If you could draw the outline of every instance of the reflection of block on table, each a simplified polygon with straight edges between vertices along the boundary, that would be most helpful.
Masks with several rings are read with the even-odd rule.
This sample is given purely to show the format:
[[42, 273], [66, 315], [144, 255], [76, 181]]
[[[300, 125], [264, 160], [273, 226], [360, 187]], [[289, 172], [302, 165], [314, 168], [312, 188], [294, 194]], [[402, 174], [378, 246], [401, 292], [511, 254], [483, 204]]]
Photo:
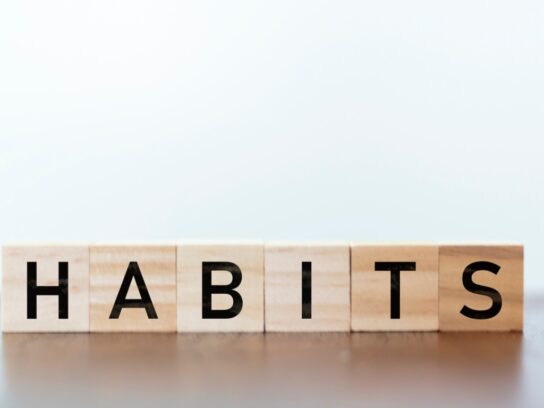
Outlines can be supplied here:
[[[176, 246], [123, 246], [90, 246], [90, 329], [94, 332], [132, 332], [139, 331], [176, 332]], [[123, 287], [127, 288], [126, 296], [120, 296], [129, 300], [125, 307], [114, 309], [116, 301]], [[139, 304], [131, 305], [131, 300], [140, 300]], [[143, 302], [147, 294], [151, 302]]]
[[[262, 332], [264, 328], [264, 298], [263, 245], [250, 243], [186, 243], [178, 246], [177, 274], [178, 306], [178, 332]], [[212, 293], [210, 285], [206, 286], [209, 290], [204, 291], [205, 273], [209, 273], [209, 284], [213, 285], [218, 293]], [[209, 300], [206, 310], [213, 311], [204, 317], [204, 304], [205, 298]], [[226, 314], [230, 315], [227, 317], [218, 317]], [[237, 296], [236, 303], [233, 296]], [[237, 305], [240, 309], [235, 311]]]
[[351, 248], [351, 302], [352, 308], [351, 325], [352, 331], [429, 331], [438, 330], [438, 246], [428, 245], [373, 245], [353, 244]]
[[439, 257], [439, 327], [441, 331], [519, 331], [523, 329], [523, 246], [509, 245], [458, 245], [440, 246]]
[[[5, 246], [3, 250], [3, 281], [2, 298], [3, 332], [84, 332], [89, 330], [89, 250], [87, 246]], [[29, 290], [28, 283], [34, 289]]]
[[265, 246], [265, 331], [350, 331], [350, 264], [349, 246], [345, 244], [274, 244]]

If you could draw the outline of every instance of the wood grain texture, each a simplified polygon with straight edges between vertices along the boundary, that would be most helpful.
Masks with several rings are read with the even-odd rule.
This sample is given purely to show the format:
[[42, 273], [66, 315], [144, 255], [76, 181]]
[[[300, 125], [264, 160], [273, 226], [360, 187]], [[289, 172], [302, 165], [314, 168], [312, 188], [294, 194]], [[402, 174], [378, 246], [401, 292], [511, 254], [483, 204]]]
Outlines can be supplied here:
[[[264, 328], [264, 257], [262, 244], [226, 243], [185, 243], [178, 246], [177, 277], [178, 281], [178, 332], [262, 332]], [[203, 319], [202, 314], [202, 262], [230, 262], [236, 264], [242, 272], [242, 280], [239, 286], [235, 289], [241, 296], [243, 300], [243, 307], [239, 314], [232, 318], [224, 319]], [[212, 309], [217, 310], [229, 309], [233, 304], [232, 296], [226, 294], [212, 294]], [[227, 285], [232, 282], [231, 272], [218, 270], [212, 272], [212, 284], [217, 285]]]
[[[439, 327], [441, 331], [521, 331], [523, 327], [523, 246], [511, 245], [492, 245], [486, 246], [478, 245], [440, 246], [439, 255]], [[489, 297], [473, 293], [464, 288], [462, 279], [465, 268], [470, 264], [479, 261], [485, 261], [497, 264], [501, 268], [497, 274], [485, 271], [476, 272], [472, 277], [475, 283], [493, 288], [501, 294], [502, 300], [502, 307], [499, 313], [491, 319], [481, 320], [472, 319], [462, 315], [460, 311], [464, 305], [474, 309], [485, 310], [489, 308], [492, 302]]]
[[[297, 331], [301, 332], [316, 331], [350, 331], [350, 277], [349, 246], [342, 244], [270, 244], [265, 246], [265, 331]], [[312, 308], [311, 319], [302, 319], [302, 262], [312, 262], [311, 276], [312, 298]]]
[[[105, 245], [103, 246], [90, 246], [90, 331], [95, 332], [176, 332], [176, 246], [113, 246]], [[118, 319], [109, 319], [110, 314], [130, 262], [137, 262], [149, 293], [158, 318], [154, 319], [148, 318], [145, 308], [124, 308]], [[140, 299], [140, 294], [133, 279], [127, 297], [129, 299]]]
[[[438, 331], [438, 246], [426, 245], [374, 245], [352, 244], [351, 249], [351, 327], [353, 331]], [[387, 271], [376, 271], [375, 262], [415, 262], [415, 271], [400, 271], [400, 314], [398, 319], [391, 319], [391, 273]]]
[[[88, 246], [68, 246], [7, 246], [3, 248], [3, 265], [2, 318], [4, 332], [85, 332], [89, 330], [89, 250]], [[36, 308], [37, 314], [35, 319], [27, 319], [27, 262], [36, 262], [37, 286], [59, 286], [59, 262], [68, 262], [68, 319], [59, 319], [59, 296], [41, 295], [37, 296]]]

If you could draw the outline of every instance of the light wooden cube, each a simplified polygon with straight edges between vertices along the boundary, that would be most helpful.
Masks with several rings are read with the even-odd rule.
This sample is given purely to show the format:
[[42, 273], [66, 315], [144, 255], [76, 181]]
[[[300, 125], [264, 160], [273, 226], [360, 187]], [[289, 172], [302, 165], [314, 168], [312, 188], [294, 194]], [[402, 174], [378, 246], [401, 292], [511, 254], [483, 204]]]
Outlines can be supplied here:
[[[438, 246], [428, 245], [373, 245], [353, 244], [351, 248], [351, 327], [353, 331], [438, 331]], [[390, 269], [396, 269], [399, 271], [391, 273]]]
[[475, 245], [449, 245], [440, 247], [439, 256], [439, 268], [440, 272], [439, 283], [439, 327], [441, 331], [521, 331], [523, 327], [523, 246], [509, 245], [491, 245], [487, 246]]
[[[178, 292], [178, 332], [262, 332], [264, 328], [264, 311], [263, 296], [264, 284], [263, 245], [252, 243], [185, 243], [178, 246], [177, 274]], [[205, 270], [209, 275], [208, 284], [217, 285], [218, 292], [225, 291], [225, 286], [230, 285], [229, 293], [215, 293], [205, 296], [208, 301], [204, 315], [204, 294]], [[235, 305], [241, 305], [241, 309], [234, 311]], [[216, 314], [226, 314], [230, 316], [220, 317]], [[242, 279], [237, 281], [235, 275]], [[240, 297], [235, 300], [233, 296]]]
[[317, 331], [350, 331], [350, 254], [348, 245], [340, 244], [271, 244], [265, 246], [265, 331], [296, 331], [300, 332]]
[[[3, 248], [3, 283], [2, 298], [3, 332], [85, 332], [89, 330], [89, 250], [88, 246], [8, 246]], [[38, 294], [35, 298], [27, 293], [29, 273], [31, 280], [35, 271], [35, 283], [37, 292], [49, 291], [57, 294]], [[31, 298], [35, 299], [35, 314], [34, 316]], [[67, 277], [67, 284], [64, 280], [64, 273]], [[67, 293], [67, 303], [65, 300], [64, 293]], [[43, 289], [49, 285], [52, 289]], [[59, 295], [62, 291], [63, 300]]]
[[[103, 245], [90, 247], [90, 328], [92, 332], [176, 332], [176, 246], [146, 246], [142, 245], [128, 246]], [[147, 307], [123, 307], [116, 313], [113, 309], [121, 290], [123, 281], [128, 285], [128, 292], [122, 298], [137, 300], [145, 299], [146, 290], [151, 300], [152, 306], [148, 302]], [[145, 284], [145, 288], [137, 278], [138, 270]]]

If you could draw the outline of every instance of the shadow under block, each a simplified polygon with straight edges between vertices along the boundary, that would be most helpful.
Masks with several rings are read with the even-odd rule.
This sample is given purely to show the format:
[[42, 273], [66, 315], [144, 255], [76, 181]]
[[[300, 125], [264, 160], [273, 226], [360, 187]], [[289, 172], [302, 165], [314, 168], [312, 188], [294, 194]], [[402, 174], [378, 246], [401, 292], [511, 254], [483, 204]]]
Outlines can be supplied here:
[[[178, 332], [264, 332], [264, 273], [263, 244], [195, 244], [191, 243], [178, 246], [177, 272], [178, 304]], [[205, 272], [209, 278], [205, 281]], [[239, 283], [236, 276], [241, 277]], [[212, 291], [210, 284], [214, 286]]]
[[[176, 332], [176, 246], [154, 246], [90, 246], [90, 328], [91, 332]], [[113, 308], [119, 295], [121, 299], [129, 299], [128, 306], [117, 308], [117, 319]], [[131, 307], [130, 299], [140, 301]], [[147, 293], [151, 302], [145, 302]]]
[[265, 330], [280, 332], [337, 331], [350, 331], [350, 254], [348, 245], [327, 245], [323, 244], [311, 245], [294, 245], [265, 245]]
[[[351, 248], [351, 327], [353, 331], [438, 331], [438, 246], [426, 245], [363, 245], [353, 244]], [[390, 271], [397, 268], [395, 272]]]
[[[523, 327], [523, 246], [481, 246], [477, 245], [469, 246], [452, 246], [440, 246], [439, 259], [439, 330], [444, 331], [521, 331]], [[480, 318], [466, 317], [475, 312]], [[493, 303], [501, 304], [500, 308], [493, 309]], [[464, 286], [464, 274], [468, 285], [469, 289]], [[481, 285], [478, 287], [471, 287], [471, 285]]]
[[[8, 246], [3, 248], [3, 285], [2, 296], [3, 332], [85, 332], [89, 330], [89, 248], [85, 246]], [[36, 275], [35, 318], [29, 318], [28, 274]], [[57, 294], [39, 294], [44, 291], [49, 291]], [[43, 289], [44, 286], [50, 286], [50, 289]], [[59, 273], [62, 279], [59, 283]], [[34, 316], [31, 311], [30, 317]]]

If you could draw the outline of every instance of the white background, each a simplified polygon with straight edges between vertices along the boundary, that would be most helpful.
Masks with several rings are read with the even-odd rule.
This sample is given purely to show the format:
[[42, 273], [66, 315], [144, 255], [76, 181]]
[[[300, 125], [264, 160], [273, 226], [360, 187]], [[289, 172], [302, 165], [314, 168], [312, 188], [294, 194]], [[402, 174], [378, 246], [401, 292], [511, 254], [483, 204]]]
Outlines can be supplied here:
[[516, 242], [526, 244], [526, 291], [544, 290], [544, 3], [540, 1], [261, 1], [43, 1], [7, 0], [0, 9], [0, 243], [23, 241], [149, 241], [189, 238], [251, 238], [301, 240], [438, 241]]

